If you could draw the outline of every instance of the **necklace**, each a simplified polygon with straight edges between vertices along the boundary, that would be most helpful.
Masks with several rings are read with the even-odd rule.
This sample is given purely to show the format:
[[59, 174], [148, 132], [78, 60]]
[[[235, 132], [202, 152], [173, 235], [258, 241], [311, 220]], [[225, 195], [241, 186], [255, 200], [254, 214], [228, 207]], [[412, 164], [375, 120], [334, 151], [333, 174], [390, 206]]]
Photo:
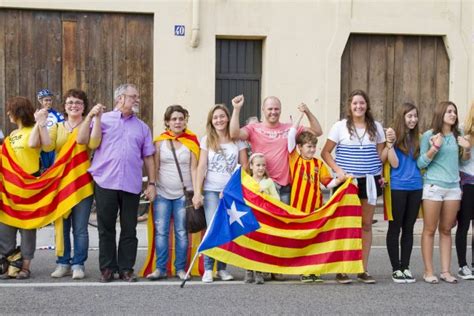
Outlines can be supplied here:
[[70, 124], [69, 121], [65, 121], [65, 123], [67, 126], [69, 131], [72, 132], [78, 125], [82, 123], [82, 120], [80, 120], [77, 124], [73, 125]]
[[366, 134], [367, 130], [367, 128], [364, 129], [364, 134], [363, 132], [362, 136], [359, 136], [358, 131], [357, 133], [357, 128], [354, 128], [354, 129], [356, 136], [358, 139], [359, 145], [360, 143], [359, 149], [363, 149], [363, 140]]

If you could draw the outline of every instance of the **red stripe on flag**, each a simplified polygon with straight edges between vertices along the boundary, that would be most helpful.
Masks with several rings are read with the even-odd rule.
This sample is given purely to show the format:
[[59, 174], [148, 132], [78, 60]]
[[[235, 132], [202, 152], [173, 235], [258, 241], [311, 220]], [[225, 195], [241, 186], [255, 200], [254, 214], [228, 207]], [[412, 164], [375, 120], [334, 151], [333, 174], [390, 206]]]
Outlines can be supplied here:
[[324, 226], [329, 219], [347, 216], [361, 216], [361, 206], [350, 206], [341, 206], [330, 216], [315, 220], [311, 222], [301, 223], [286, 223], [278, 219], [254, 209], [252, 211], [258, 222], [275, 228], [287, 230], [297, 230], [314, 229], [318, 229]]
[[256, 251], [244, 247], [239, 245], [234, 242], [230, 242], [220, 247], [221, 248], [237, 255], [256, 262], [284, 267], [296, 267], [312, 265], [332, 263], [336, 262], [353, 261], [362, 260], [362, 250], [357, 250], [337, 251], [319, 254], [289, 258], [283, 257], [279, 257]]
[[[23, 181], [22, 177], [34, 180], [38, 178], [32, 176], [26, 177], [21, 175], [21, 177], [3, 167], [2, 171], [4, 176], [4, 182], [9, 182], [19, 187], [29, 190], [39, 190], [44, 188], [47, 184], [51, 183], [51, 179], [40, 180], [41, 178], [36, 181], [29, 183]], [[67, 175], [70, 171], [76, 167], [89, 159], [87, 152], [83, 151], [75, 155], [71, 160], [65, 167], [64, 171], [60, 178], [62, 178]], [[56, 182], [62, 181], [58, 176], [58, 179], [54, 180]]]
[[[264, 199], [262, 196], [258, 195], [249, 189], [242, 185], [242, 189], [244, 198], [254, 205], [258, 205], [259, 207], [268, 211], [275, 215], [280, 216], [291, 219], [301, 218], [308, 215], [299, 215], [289, 214], [286, 210], [281, 208], [268, 200]], [[350, 185], [343, 191], [339, 192], [339, 194], [332, 199], [329, 203], [325, 205], [326, 208], [341, 201], [345, 194], [357, 194], [357, 189], [354, 185]]]
[[304, 240], [287, 238], [278, 236], [274, 236], [258, 232], [258, 231], [249, 233], [245, 236], [255, 241], [269, 245], [279, 247], [298, 249], [306, 247], [315, 244], [334, 240], [347, 239], [358, 239], [362, 237], [362, 232], [360, 228], [338, 228], [328, 231], [322, 232], [310, 239], [306, 239]]
[[88, 160], [88, 156], [86, 152], [84, 152], [84, 155], [80, 154], [75, 156], [71, 161], [71, 163], [66, 166], [62, 175], [56, 179], [52, 181], [49, 179], [39, 181], [29, 184], [24, 183], [17, 175], [12, 173], [5, 169], [3, 169], [6, 181], [14, 184], [25, 189], [34, 190], [41, 189], [38, 193], [28, 198], [26, 198], [6, 192], [2, 186], [1, 190], [5, 193], [8, 199], [15, 203], [20, 204], [32, 204], [37, 202], [46, 195], [56, 190], [59, 186], [63, 178], [67, 176], [72, 170], [84, 162]]
[[60, 191], [58, 193], [53, 199], [52, 203], [38, 209], [31, 211], [27, 211], [14, 209], [9, 206], [4, 205], [3, 201], [0, 201], [0, 209], [11, 217], [23, 220], [29, 220], [43, 217], [47, 216], [55, 211], [59, 203], [64, 200], [77, 190], [86, 185], [92, 181], [92, 179], [89, 173], [85, 173], [69, 184]]

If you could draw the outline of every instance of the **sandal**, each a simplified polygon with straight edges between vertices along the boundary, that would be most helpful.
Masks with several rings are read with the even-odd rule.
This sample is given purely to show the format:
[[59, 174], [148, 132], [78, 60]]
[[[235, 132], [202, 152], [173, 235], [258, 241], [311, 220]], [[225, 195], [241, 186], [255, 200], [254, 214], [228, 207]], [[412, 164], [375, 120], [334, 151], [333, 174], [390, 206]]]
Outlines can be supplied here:
[[447, 272], [442, 272], [440, 275], [440, 279], [445, 282], [447, 283], [454, 284], [458, 283], [458, 280], [449, 273], [451, 272], [445, 271]]
[[438, 284], [439, 282], [437, 277], [433, 275], [429, 276], [425, 275], [423, 275], [423, 278], [424, 282], [431, 284]]
[[16, 279], [22, 279], [20, 280], [29, 279], [31, 274], [30, 270], [23, 268], [22, 267], [21, 271], [19, 271], [16, 277]]

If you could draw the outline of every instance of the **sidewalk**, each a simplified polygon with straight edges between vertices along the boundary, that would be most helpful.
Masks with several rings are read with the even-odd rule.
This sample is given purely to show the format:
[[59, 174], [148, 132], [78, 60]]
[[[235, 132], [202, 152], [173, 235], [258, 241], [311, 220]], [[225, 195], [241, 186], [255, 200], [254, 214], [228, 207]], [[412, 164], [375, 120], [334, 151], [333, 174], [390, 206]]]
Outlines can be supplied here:
[[[383, 220], [383, 214], [378, 212], [374, 215], [374, 219], [378, 221], [373, 226], [373, 246], [385, 246], [385, 240], [388, 227], [388, 222]], [[40, 248], [50, 247], [54, 246], [54, 226], [48, 226], [37, 231], [37, 247]], [[147, 247], [147, 227], [146, 222], [140, 222], [137, 227], [138, 247], [146, 249]], [[98, 248], [98, 235], [97, 228], [89, 225], [89, 244], [90, 248]], [[419, 246], [420, 244], [423, 223], [422, 219], [417, 219], [414, 230], [414, 246]], [[471, 239], [472, 229], [471, 227], [468, 237], [468, 246], [472, 245], [470, 241]], [[456, 229], [455, 227], [452, 231], [453, 235], [453, 247], [454, 245], [454, 236]], [[437, 236], [435, 239], [435, 245], [439, 244]], [[120, 232], [120, 227], [117, 223], [117, 232]]]

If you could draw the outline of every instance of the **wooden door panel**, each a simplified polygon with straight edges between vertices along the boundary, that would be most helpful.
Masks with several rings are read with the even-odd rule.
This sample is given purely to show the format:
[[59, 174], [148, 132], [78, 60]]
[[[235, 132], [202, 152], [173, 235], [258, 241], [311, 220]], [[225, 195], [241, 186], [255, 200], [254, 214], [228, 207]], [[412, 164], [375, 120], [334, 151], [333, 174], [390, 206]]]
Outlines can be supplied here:
[[374, 117], [385, 125], [392, 125], [393, 115], [399, 105], [405, 102], [412, 102], [420, 108], [420, 125], [422, 130], [428, 128], [431, 118], [432, 109], [438, 102], [448, 99], [449, 85], [449, 60], [441, 37], [429, 36], [371, 35], [352, 34], [349, 39], [341, 59], [341, 117], [346, 116], [346, 101], [349, 94], [354, 89], [364, 89], [370, 96]]
[[36, 103], [36, 92], [42, 88], [47, 88], [55, 93], [55, 104], [58, 109], [62, 94], [70, 88], [80, 88], [87, 93], [91, 104], [98, 102], [105, 104], [109, 110], [113, 108], [113, 91], [119, 84], [128, 82], [136, 84], [140, 90], [142, 103], [140, 116], [151, 128], [153, 116], [153, 15], [110, 13], [66, 12], [0, 9], [0, 110], [0, 123], [7, 126], [6, 133], [12, 128], [6, 121], [3, 107], [7, 98], [17, 95], [24, 95]]

